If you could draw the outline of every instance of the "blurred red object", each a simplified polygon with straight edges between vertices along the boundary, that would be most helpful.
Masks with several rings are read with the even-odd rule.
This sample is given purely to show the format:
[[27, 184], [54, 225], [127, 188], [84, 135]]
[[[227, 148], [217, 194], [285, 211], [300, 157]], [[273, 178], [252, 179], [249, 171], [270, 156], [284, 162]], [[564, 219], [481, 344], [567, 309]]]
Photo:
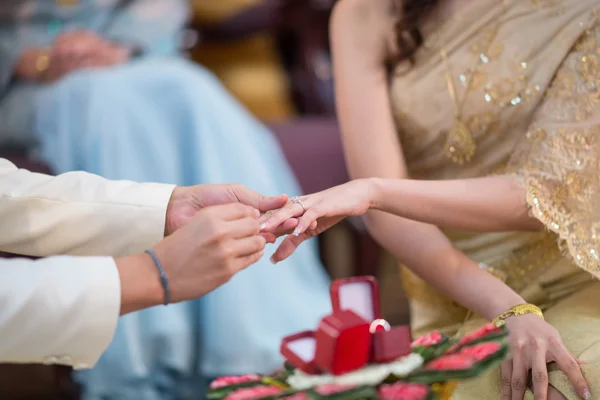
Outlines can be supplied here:
[[368, 364], [371, 351], [371, 342], [372, 336], [369, 330], [370, 323], [352, 311], [347, 311], [336, 312], [323, 318], [320, 323], [315, 335], [316, 341], [315, 364], [324, 372], [339, 375], [359, 369]]

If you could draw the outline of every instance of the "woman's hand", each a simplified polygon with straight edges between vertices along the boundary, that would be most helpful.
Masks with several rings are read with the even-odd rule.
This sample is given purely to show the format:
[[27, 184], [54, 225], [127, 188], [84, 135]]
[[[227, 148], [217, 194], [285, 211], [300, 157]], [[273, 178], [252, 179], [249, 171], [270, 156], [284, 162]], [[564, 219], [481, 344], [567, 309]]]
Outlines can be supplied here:
[[529, 381], [529, 370], [531, 374], [532, 388], [535, 400], [547, 400], [549, 389], [547, 364], [553, 362], [564, 372], [578, 394], [583, 399], [591, 399], [590, 388], [582, 373], [579, 362], [569, 351], [563, 343], [557, 330], [541, 318], [532, 314], [509, 318], [506, 323], [510, 333], [510, 340], [512, 355], [512, 359], [504, 361], [501, 368], [502, 376], [502, 400], [523, 400]]
[[55, 80], [78, 69], [108, 67], [124, 63], [129, 59], [129, 50], [113, 43], [90, 31], [73, 31], [62, 34], [58, 37], [48, 55], [49, 59], [49, 66], [47, 72], [43, 75], [49, 80]]
[[288, 227], [297, 220], [297, 225], [293, 232], [292, 236], [288, 236], [282, 243], [271, 258], [272, 263], [280, 262], [289, 257], [302, 242], [325, 231], [346, 217], [363, 215], [370, 207], [372, 203], [372, 195], [371, 184], [369, 180], [355, 180], [342, 185], [313, 194], [299, 197], [297, 202], [292, 199], [285, 207], [262, 217], [261, 229], [266, 232], [280, 232], [282, 226]]
[[55, 81], [74, 71], [85, 68], [97, 68], [108, 67], [124, 63], [129, 59], [131, 53], [130, 49], [112, 43], [92, 32], [82, 30], [67, 32], [59, 36], [51, 48], [31, 48], [24, 51], [15, 68], [15, 75], [20, 78], [31, 81], [43, 81], [50, 82]]

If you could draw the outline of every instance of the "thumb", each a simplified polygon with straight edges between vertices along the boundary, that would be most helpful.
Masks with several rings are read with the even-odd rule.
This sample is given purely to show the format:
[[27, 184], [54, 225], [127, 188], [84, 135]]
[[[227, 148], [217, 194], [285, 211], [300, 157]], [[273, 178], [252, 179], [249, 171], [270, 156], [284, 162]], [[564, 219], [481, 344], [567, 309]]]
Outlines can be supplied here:
[[275, 197], [261, 196], [258, 203], [258, 209], [262, 212], [264, 212], [279, 209], [283, 207], [287, 204], [288, 200], [288, 196], [285, 194], [283, 194]]

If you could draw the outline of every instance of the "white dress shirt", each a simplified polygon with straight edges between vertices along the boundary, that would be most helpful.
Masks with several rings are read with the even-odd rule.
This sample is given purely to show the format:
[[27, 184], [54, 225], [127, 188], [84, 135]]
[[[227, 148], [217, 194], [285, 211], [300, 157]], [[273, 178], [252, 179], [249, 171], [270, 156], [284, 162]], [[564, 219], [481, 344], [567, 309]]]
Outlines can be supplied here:
[[62, 255], [35, 261], [24, 259], [0, 259], [0, 363], [37, 363], [70, 365], [78, 369], [92, 367], [111, 341], [119, 315], [121, 294], [119, 275], [112, 257], [138, 253], [152, 246], [164, 236], [166, 207], [175, 186], [158, 184], [141, 184], [124, 181], [111, 181], [83, 172], [67, 173], [56, 177], [20, 170], [6, 160], [0, 158], [0, 251], [30, 256], [44, 257]]

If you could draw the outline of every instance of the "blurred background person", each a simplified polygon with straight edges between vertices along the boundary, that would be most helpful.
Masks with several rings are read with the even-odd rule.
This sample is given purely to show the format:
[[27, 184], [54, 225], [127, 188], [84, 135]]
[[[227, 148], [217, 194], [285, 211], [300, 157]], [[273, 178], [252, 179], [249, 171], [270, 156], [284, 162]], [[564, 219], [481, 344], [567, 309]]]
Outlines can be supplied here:
[[[178, 184], [236, 182], [266, 194], [297, 194], [300, 189], [272, 135], [229, 95], [210, 72], [185, 60], [180, 53], [182, 31], [188, 17], [188, 3], [182, 0], [93, 1], [89, 0], [40, 1], [3, 2], [0, 8], [0, 140], [3, 145], [37, 146], [41, 158], [57, 173], [73, 170], [84, 170], [112, 179], [124, 179]], [[241, 274], [224, 287], [197, 301], [148, 310], [122, 318], [112, 344], [95, 369], [78, 375], [87, 399], [176, 399], [198, 398], [206, 381], [217, 375], [271, 370], [280, 366], [279, 341], [286, 334], [314, 326], [329, 309], [328, 282], [314, 244], [303, 249], [286, 265], [274, 268], [265, 257], [252, 270]]]

